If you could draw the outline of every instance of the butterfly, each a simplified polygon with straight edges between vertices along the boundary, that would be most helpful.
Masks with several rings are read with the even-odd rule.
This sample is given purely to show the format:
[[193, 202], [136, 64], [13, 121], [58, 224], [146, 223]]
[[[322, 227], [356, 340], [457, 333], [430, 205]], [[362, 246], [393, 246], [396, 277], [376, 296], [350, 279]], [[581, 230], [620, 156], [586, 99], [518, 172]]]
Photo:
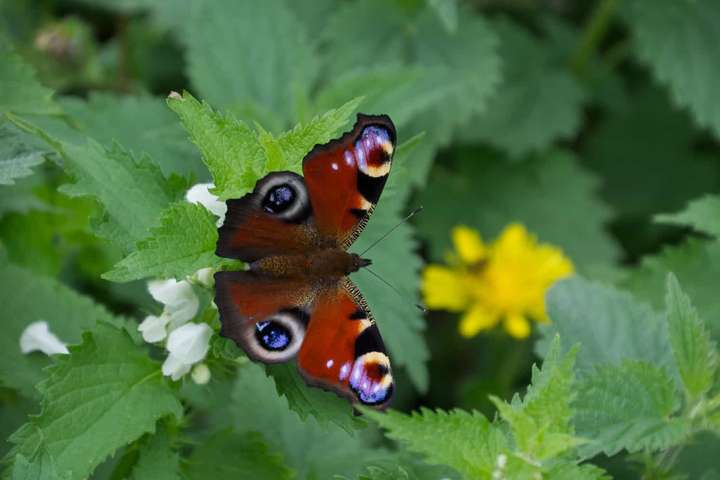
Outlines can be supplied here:
[[353, 129], [327, 144], [317, 145], [302, 159], [303, 176], [288, 171], [271, 173], [258, 181], [252, 192], [239, 199], [228, 200], [225, 221], [220, 228], [216, 252], [218, 256], [243, 260], [250, 266], [247, 271], [222, 271], [215, 274], [216, 290], [215, 302], [220, 313], [221, 335], [235, 341], [251, 359], [265, 363], [282, 363], [297, 357], [298, 371], [309, 385], [333, 391], [355, 403], [384, 408], [392, 397], [394, 386], [390, 363], [381, 335], [365, 300], [347, 275], [369, 265], [372, 261], [346, 251], [365, 227], [380, 197], [389, 174], [396, 143], [396, 130], [389, 116], [359, 114]]

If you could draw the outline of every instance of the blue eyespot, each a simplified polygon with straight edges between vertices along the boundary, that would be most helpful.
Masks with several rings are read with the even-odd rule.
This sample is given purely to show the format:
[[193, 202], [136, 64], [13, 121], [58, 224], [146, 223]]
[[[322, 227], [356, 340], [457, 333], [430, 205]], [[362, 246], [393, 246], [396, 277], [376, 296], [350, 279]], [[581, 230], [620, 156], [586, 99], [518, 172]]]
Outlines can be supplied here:
[[270, 351], [282, 351], [291, 343], [292, 337], [289, 330], [278, 322], [270, 321], [264, 321], [256, 323], [256, 330], [255, 335], [260, 344]]
[[270, 213], [278, 214], [283, 212], [289, 208], [294, 202], [296, 198], [296, 192], [292, 187], [286, 184], [284, 184], [273, 188], [268, 192], [263, 202], [263, 208]]

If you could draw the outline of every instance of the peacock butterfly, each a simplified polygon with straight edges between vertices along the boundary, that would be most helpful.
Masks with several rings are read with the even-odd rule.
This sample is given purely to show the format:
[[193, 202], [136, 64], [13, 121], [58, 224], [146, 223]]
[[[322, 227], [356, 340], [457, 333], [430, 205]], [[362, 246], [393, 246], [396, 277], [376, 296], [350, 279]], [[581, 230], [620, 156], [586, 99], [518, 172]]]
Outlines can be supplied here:
[[254, 191], [239, 199], [228, 200], [225, 221], [220, 229], [216, 252], [218, 256], [239, 259], [250, 264], [247, 271], [224, 271], [216, 273], [216, 303], [220, 313], [221, 335], [234, 340], [252, 360], [268, 363], [286, 362], [296, 356], [299, 371], [308, 384], [330, 390], [357, 403], [383, 408], [389, 403], [394, 387], [390, 364], [381, 336], [365, 300], [347, 276], [372, 262], [346, 251], [364, 228], [378, 201], [389, 174], [396, 142], [396, 131], [390, 117], [359, 114], [352, 130], [324, 145], [316, 145], [303, 160], [303, 176], [287, 171], [270, 173], [256, 183]]

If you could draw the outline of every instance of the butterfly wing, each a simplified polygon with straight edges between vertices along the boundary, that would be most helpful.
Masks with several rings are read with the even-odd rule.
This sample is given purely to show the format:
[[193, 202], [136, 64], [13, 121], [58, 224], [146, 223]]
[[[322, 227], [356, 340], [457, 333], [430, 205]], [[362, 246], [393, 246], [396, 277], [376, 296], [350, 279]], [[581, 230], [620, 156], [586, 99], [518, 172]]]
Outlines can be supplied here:
[[265, 278], [248, 271], [238, 272], [219, 272], [215, 275], [216, 287], [216, 300], [222, 320], [221, 335], [234, 340], [253, 360], [269, 363], [285, 362], [297, 355], [299, 370], [308, 384], [331, 390], [355, 402], [381, 408], [387, 405], [393, 393], [393, 382], [389, 360], [380, 334], [358, 289], [347, 278], [333, 286], [315, 287], [301, 280]]
[[322, 237], [332, 239], [336, 245], [346, 248], [350, 246], [363, 229], [380, 197], [390, 171], [396, 140], [395, 126], [387, 115], [372, 116], [359, 114], [353, 129], [338, 139], [323, 145], [318, 145], [303, 159], [303, 172], [311, 203], [315, 223], [319, 232]]
[[298, 354], [298, 367], [307, 383], [328, 389], [361, 404], [383, 408], [390, 402], [394, 387], [390, 364], [381, 336], [358, 289], [347, 277], [334, 288], [323, 291], [315, 298], [306, 335]]
[[312, 211], [307, 188], [302, 177], [291, 172], [274, 172], [258, 181], [252, 193], [241, 198], [226, 201], [228, 208], [223, 225], [218, 230], [219, 235], [216, 250], [218, 256], [251, 262], [267, 256], [285, 254], [304, 254], [317, 243], [318, 233], [311, 220]]

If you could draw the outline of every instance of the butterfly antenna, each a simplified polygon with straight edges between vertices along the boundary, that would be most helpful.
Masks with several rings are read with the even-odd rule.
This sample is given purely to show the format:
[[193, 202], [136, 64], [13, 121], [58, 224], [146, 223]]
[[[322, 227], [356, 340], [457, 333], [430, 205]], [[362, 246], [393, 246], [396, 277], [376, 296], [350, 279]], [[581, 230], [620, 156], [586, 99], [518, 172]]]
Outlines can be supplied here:
[[[378, 279], [390, 288], [399, 296], [403, 298], [404, 296], [398, 289], [384, 279], [378, 274], [369, 268], [365, 267], [364, 270], [367, 271]], [[423, 313], [427, 313], [427, 308], [420, 304], [416, 303], [414, 305]]]
[[387, 237], [401, 225], [406, 222], [415, 215], [423, 210], [423, 206], [419, 206], [411, 212], [394, 226], [379, 238], [376, 240], [361, 253], [359, 254], [361, 257], [371, 249]]

